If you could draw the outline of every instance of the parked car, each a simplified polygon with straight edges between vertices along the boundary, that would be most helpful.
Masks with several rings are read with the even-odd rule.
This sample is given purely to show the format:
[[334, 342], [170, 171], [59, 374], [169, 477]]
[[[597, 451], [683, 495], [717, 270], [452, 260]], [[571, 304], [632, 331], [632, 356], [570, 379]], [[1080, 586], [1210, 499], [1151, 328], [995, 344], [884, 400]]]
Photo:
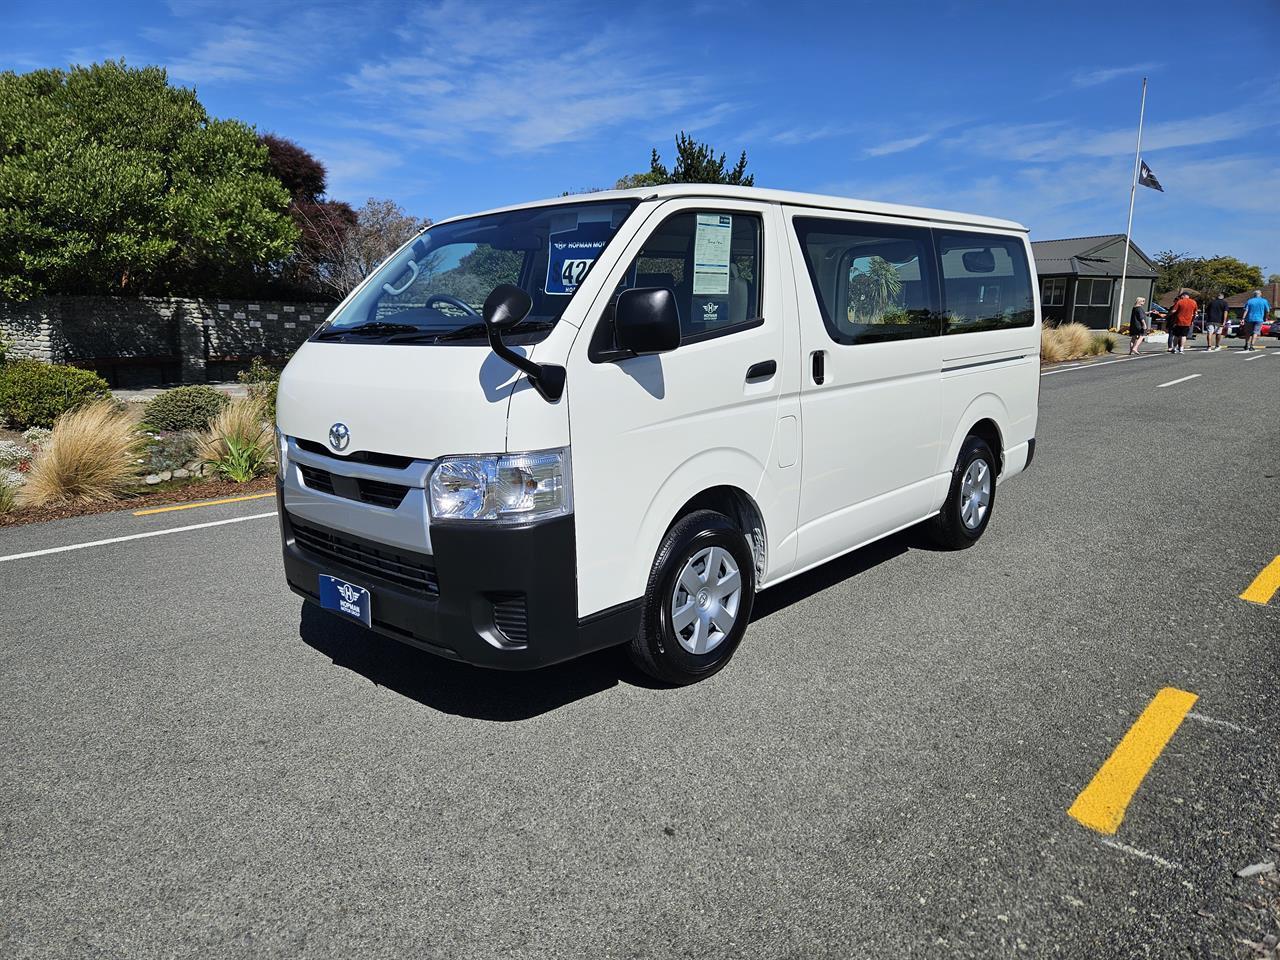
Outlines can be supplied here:
[[[309, 603], [428, 652], [500, 669], [531, 669], [614, 645], [627, 645], [638, 666], [669, 684], [700, 681], [728, 662], [749, 624], [755, 594], [894, 531], [923, 522], [940, 545], [955, 550], [975, 543], [988, 525], [1000, 486], [1024, 470], [1034, 455], [1040, 374], [1034, 262], [1025, 227], [1007, 220], [772, 190], [689, 183], [532, 203], [436, 223], [385, 261], [296, 353], [282, 375], [278, 401], [279, 511], [286, 580]], [[990, 554], [952, 568], [962, 577], [988, 563]]]

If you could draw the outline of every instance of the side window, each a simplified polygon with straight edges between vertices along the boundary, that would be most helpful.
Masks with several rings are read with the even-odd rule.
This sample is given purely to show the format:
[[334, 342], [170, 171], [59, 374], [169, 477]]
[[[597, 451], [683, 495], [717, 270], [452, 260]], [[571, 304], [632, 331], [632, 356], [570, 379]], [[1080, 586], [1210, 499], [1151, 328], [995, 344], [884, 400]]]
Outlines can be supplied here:
[[1077, 283], [1076, 305], [1081, 306], [1110, 306], [1112, 281], [1108, 279], [1081, 279]]
[[941, 266], [943, 303], [947, 321], [945, 332], [951, 334], [998, 330], [1033, 325], [1034, 311], [1030, 273], [1023, 243], [1018, 238], [970, 233], [938, 231], [937, 236]]
[[733, 212], [691, 211], [671, 215], [656, 228], [632, 263], [620, 288], [668, 288], [674, 293], [680, 315], [682, 343], [693, 342], [760, 322], [761, 222], [758, 216]]
[[828, 333], [835, 342], [850, 344], [896, 341], [937, 335], [941, 328], [935, 305], [932, 245], [928, 229], [877, 223], [797, 217], [794, 225]]
[[1043, 306], [1061, 306], [1065, 305], [1066, 278], [1060, 277], [1056, 278], [1048, 278], [1043, 281], [1041, 298]]

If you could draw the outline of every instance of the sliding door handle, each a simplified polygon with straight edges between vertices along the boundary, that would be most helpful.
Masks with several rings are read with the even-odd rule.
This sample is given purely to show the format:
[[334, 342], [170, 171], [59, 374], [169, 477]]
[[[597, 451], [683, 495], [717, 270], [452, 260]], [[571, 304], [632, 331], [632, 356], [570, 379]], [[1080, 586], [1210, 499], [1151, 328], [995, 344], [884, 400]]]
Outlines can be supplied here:
[[767, 381], [775, 375], [777, 368], [777, 364], [775, 360], [769, 360], [754, 364], [749, 368], [746, 374], [746, 382], [750, 383]]
[[812, 352], [812, 377], [814, 383], [820, 385], [824, 383], [825, 379], [825, 351], [819, 350]]

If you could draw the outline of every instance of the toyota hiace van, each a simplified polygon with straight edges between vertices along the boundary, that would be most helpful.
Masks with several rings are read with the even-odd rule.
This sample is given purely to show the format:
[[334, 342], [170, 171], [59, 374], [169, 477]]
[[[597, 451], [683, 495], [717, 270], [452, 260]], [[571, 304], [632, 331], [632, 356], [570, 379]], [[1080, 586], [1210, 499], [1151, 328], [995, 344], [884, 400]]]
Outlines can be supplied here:
[[990, 524], [1000, 484], [1024, 470], [1034, 454], [1039, 384], [1040, 311], [1027, 231], [1014, 222], [936, 210], [760, 189], [687, 184], [573, 196], [438, 222], [415, 237], [354, 290], [292, 359], [281, 377], [278, 400], [279, 513], [287, 581], [305, 600], [425, 651], [489, 667], [527, 670], [624, 643], [641, 668], [669, 683], [705, 678], [727, 663], [748, 629], [755, 594], [852, 550], [922, 521], [945, 548], [968, 548]]

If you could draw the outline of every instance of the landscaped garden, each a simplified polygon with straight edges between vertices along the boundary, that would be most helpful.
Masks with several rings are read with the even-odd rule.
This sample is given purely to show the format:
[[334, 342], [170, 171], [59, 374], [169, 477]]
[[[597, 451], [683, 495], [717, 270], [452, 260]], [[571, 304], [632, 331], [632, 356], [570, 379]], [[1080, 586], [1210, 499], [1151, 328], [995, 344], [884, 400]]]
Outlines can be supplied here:
[[269, 488], [275, 462], [273, 418], [277, 372], [257, 361], [240, 379], [248, 386], [248, 396], [233, 398], [209, 385], [183, 386], [167, 390], [144, 403], [124, 403], [113, 398], [106, 382], [90, 371], [27, 360], [6, 363], [0, 358], [0, 525], [179, 500], [213, 498]]

